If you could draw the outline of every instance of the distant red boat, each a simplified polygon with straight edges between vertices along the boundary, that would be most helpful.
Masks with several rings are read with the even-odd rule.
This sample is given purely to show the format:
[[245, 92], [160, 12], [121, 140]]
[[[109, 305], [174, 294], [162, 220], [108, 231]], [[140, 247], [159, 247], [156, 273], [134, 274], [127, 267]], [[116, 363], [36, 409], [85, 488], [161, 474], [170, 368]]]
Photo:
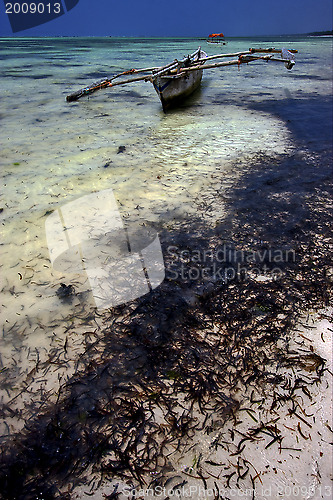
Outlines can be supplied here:
[[223, 33], [213, 33], [208, 36], [207, 42], [212, 43], [218, 43], [224, 45], [228, 44], [227, 43], [225, 40], [224, 35]]

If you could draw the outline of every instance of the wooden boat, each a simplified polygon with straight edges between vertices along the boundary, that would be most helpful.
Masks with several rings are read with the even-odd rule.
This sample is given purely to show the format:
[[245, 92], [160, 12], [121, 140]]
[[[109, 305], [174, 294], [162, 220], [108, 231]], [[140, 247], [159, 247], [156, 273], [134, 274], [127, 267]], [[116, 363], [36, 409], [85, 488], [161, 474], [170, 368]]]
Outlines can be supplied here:
[[189, 68], [197, 65], [199, 60], [202, 66], [204, 62], [203, 59], [207, 58], [207, 54], [199, 47], [197, 51], [190, 55], [186, 58], [178, 62], [177, 67], [171, 69], [166, 73], [159, 74], [159, 71], [154, 77], [154, 72], [151, 79], [151, 80], [156, 91], [161, 101], [164, 112], [177, 105], [197, 89], [201, 82], [203, 71], [202, 67], [193, 71], [188, 71], [184, 72], [182, 68]]
[[213, 43], [225, 45], [228, 43], [225, 41], [224, 34], [222, 33], [213, 33], [209, 35], [207, 41], [209, 43]]
[[[120, 85], [124, 85], [139, 81], [151, 82], [160, 98], [164, 112], [165, 111], [178, 104], [195, 91], [201, 82], [203, 70], [237, 65], [247, 64], [254, 61], [274, 61], [284, 63], [288, 70], [292, 69], [295, 63], [293, 54], [297, 53], [297, 50], [278, 49], [270, 48], [251, 48], [246, 51], [227, 54], [218, 54], [209, 56], [199, 47], [195, 52], [179, 61], [176, 59], [172, 62], [162, 67], [154, 67], [138, 69], [131, 69], [94, 83], [67, 96], [66, 99], [69, 102], [75, 101], [83, 97], [91, 94], [100, 89], [109, 88]], [[135, 75], [139, 73], [144, 73], [144, 76], [138, 76], [125, 80], [120, 78], [126, 75]], [[211, 60], [224, 58], [230, 58], [232, 59], [220, 62], [210, 63]], [[275, 56], [280, 53], [280, 57]], [[117, 79], [121, 80], [114, 82]]]

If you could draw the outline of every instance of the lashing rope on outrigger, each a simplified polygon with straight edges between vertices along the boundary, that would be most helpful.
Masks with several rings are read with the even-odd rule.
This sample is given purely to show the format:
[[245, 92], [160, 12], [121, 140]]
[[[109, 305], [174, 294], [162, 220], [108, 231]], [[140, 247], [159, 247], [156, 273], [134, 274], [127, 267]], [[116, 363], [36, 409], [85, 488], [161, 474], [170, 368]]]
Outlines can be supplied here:
[[[110, 87], [131, 83], [144, 80], [153, 82], [156, 77], [176, 70], [178, 73], [185, 73], [189, 71], [195, 71], [203, 69], [209, 69], [238, 64], [238, 68], [243, 63], [248, 63], [256, 60], [271, 61], [276, 61], [283, 62], [288, 70], [292, 69], [295, 63], [293, 56], [298, 50], [279, 49], [271, 48], [266, 49], [258, 48], [251, 48], [247, 51], [229, 54], [218, 54], [200, 59], [200, 48], [194, 52], [181, 61], [175, 60], [165, 66], [139, 69], [130, 69], [106, 79], [96, 82], [67, 96], [66, 99], [69, 102], [75, 101], [79, 99], [83, 96], [91, 94], [100, 89]], [[114, 83], [111, 82], [119, 77], [135, 73], [150, 73], [143, 76], [121, 81]], [[212, 59], [226, 58], [227, 57], [236, 57], [238, 58], [230, 61], [212, 64], [206, 63]], [[281, 54], [281, 58], [275, 58], [272, 54]], [[263, 56], [254, 55], [258, 53], [267, 53]], [[199, 55], [198, 60], [193, 60], [198, 53]], [[191, 62], [189, 65], [188, 60]]]
[[112, 80], [119, 76], [124, 76], [136, 72], [137, 70], [133, 68], [134, 69], [127, 70], [111, 78], [101, 80], [93, 83], [89, 86], [79, 90], [67, 96], [66, 99], [69, 102], [77, 100], [83, 96], [88, 95], [96, 91], [107, 87], [112, 86]]

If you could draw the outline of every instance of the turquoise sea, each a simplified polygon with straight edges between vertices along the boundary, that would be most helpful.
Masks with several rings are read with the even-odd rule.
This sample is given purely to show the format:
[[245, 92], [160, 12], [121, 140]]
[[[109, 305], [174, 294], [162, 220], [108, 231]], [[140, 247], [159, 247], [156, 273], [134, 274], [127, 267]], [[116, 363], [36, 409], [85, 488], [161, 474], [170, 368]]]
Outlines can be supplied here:
[[[244, 171], [251, 179], [251, 170], [261, 157], [268, 158], [273, 172], [274, 162], [284, 158], [290, 170], [285, 168], [281, 175], [291, 178], [285, 197], [298, 188], [300, 178], [310, 186], [330, 175], [332, 146], [332, 38], [323, 37], [230, 38], [227, 46], [219, 47], [200, 39], [72, 38], [30, 38], [0, 39], [1, 117], [1, 309], [2, 331], [0, 339], [0, 402], [8, 402], [25, 417], [8, 419], [1, 424], [1, 436], [13, 434], [23, 426], [29, 406], [38, 408], [40, 394], [49, 391], [51, 400], [58, 383], [72, 374], [83, 348], [82, 335], [99, 327], [87, 277], [77, 274], [68, 275], [52, 268], [45, 230], [46, 217], [54, 210], [85, 195], [112, 188], [122, 218], [138, 224], [150, 224], [165, 231], [184, 231], [188, 220], [199, 218], [208, 228], [222, 224], [227, 211], [223, 194], [231, 191]], [[128, 69], [162, 65], [193, 52], [200, 45], [208, 53], [245, 51], [250, 47], [297, 48], [295, 67], [289, 72], [283, 64], [259, 62], [205, 71], [200, 89], [179, 108], [164, 114], [153, 86], [144, 81], [99, 91], [74, 103], [66, 103], [67, 95], [95, 81]], [[65, 365], [53, 364], [41, 378], [36, 371], [37, 364], [47, 362], [64, 345], [67, 356]], [[60, 301], [57, 292], [61, 283], [72, 284], [77, 294], [72, 302]], [[297, 225], [298, 212], [296, 208], [293, 221]], [[262, 199], [258, 191], [258, 211]], [[293, 182], [294, 168], [299, 170]]]

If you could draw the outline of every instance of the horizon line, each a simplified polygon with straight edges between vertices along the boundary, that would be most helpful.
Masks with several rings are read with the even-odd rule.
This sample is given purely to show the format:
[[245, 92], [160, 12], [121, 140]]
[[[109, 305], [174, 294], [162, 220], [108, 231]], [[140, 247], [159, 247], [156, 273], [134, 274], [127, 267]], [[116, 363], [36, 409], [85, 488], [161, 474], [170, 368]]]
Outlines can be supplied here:
[[[208, 35], [50, 35], [17, 35], [13, 34], [11, 35], [0, 35], [0, 39], [13, 38], [167, 38], [200, 39], [204, 39], [208, 38]], [[333, 30], [323, 30], [321, 31], [317, 31], [302, 33], [267, 34], [255, 35], [232, 35], [224, 37], [226, 40], [236, 38], [249, 38], [272, 37], [297, 36], [314, 36], [333, 35]]]

